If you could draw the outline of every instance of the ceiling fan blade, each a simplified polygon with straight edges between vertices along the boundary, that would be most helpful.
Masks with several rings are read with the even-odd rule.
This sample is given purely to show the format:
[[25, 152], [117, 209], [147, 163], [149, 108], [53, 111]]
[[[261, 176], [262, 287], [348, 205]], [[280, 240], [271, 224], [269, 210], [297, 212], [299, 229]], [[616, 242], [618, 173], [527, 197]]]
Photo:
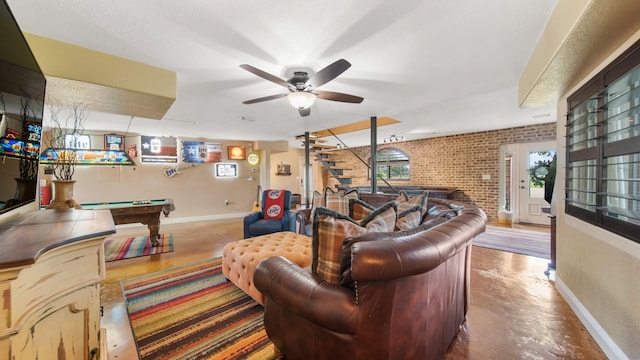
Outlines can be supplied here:
[[288, 88], [292, 85], [286, 81], [274, 75], [268, 73], [252, 66], [247, 64], [244, 64], [240, 65], [241, 68], [254, 74], [265, 79], [282, 86]]
[[289, 94], [288, 93], [284, 93], [282, 94], [278, 94], [264, 97], [243, 101], [243, 104], [252, 104], [260, 102], [272, 100], [280, 98], [285, 97]]
[[302, 117], [311, 115], [310, 114], [310, 108], [299, 108], [298, 110], [300, 114]]
[[310, 86], [315, 89], [328, 82], [332, 80], [341, 74], [348, 69], [351, 65], [348, 61], [343, 59], [338, 60], [319, 71], [311, 78], [305, 83], [306, 86]]
[[313, 93], [317, 95], [317, 97], [321, 99], [335, 101], [351, 103], [361, 103], [364, 99], [361, 97], [342, 93], [327, 91], [313, 91]]

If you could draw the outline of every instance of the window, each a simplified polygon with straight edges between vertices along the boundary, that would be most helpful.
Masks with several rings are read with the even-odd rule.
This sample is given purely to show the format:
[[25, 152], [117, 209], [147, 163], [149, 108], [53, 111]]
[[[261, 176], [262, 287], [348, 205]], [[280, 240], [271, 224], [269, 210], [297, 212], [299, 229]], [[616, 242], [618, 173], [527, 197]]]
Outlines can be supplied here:
[[[387, 180], [409, 180], [410, 169], [409, 158], [407, 154], [400, 150], [392, 148], [378, 150], [376, 157], [377, 157], [377, 171], [378, 177]], [[369, 164], [371, 159], [368, 160]], [[370, 179], [370, 172], [369, 177]]]
[[566, 143], [567, 147], [566, 192], [566, 213], [577, 217], [640, 243], [640, 42], [638, 42], [579, 90], [568, 98], [567, 134]]

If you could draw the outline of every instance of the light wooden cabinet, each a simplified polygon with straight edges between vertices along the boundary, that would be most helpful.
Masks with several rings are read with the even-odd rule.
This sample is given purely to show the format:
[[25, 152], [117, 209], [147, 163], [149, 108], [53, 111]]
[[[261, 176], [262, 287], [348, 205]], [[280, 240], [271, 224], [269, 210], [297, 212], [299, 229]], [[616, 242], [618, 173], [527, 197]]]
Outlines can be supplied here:
[[100, 282], [105, 275], [103, 239], [116, 231], [109, 210], [46, 210], [23, 216], [0, 225], [0, 293], [2, 300], [0, 315], [0, 359], [106, 359], [105, 345], [106, 337], [100, 335]]

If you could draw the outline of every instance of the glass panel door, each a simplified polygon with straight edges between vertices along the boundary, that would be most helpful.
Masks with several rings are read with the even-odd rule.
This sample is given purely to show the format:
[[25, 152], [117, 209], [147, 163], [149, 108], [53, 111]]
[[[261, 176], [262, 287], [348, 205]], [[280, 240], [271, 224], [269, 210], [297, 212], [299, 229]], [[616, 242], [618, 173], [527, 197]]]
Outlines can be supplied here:
[[519, 222], [537, 224], [550, 225], [550, 203], [545, 198], [545, 180], [550, 169], [551, 162], [556, 154], [556, 142], [542, 142], [540, 143], [530, 143], [520, 144], [520, 165], [518, 171], [518, 184]]

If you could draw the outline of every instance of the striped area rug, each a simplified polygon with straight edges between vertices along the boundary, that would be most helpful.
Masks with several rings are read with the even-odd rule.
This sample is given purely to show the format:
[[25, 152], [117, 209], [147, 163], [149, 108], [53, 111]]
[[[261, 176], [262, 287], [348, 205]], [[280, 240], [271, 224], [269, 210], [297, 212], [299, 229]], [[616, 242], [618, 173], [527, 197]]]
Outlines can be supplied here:
[[159, 246], [155, 247], [152, 246], [148, 236], [142, 236], [122, 238], [112, 237], [105, 239], [104, 245], [105, 251], [105, 260], [107, 262], [125, 259], [152, 255], [170, 252], [174, 251], [172, 234], [169, 234], [167, 238], [165, 234], [161, 234], [159, 241]]
[[547, 259], [550, 259], [550, 232], [525, 230], [487, 225], [485, 232], [474, 239], [473, 245], [498, 250], [510, 252]]
[[263, 327], [263, 308], [222, 275], [220, 257], [121, 281], [128, 313], [140, 359], [276, 359], [273, 347]]

